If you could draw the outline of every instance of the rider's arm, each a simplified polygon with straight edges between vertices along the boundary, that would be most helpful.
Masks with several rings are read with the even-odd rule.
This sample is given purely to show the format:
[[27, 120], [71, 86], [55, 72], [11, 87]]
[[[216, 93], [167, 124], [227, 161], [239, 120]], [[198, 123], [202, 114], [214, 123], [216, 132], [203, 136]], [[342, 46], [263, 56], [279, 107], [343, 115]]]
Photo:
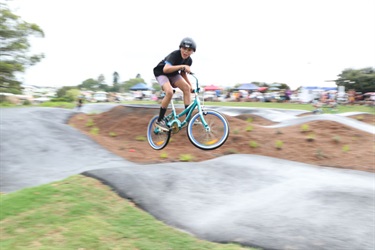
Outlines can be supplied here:
[[181, 71], [181, 75], [190, 86], [192, 92], [193, 92], [193, 88], [194, 89], [191, 83], [190, 82], [186, 72], [185, 71]]
[[186, 65], [172, 65], [167, 63], [167, 65], [166, 63], [163, 69], [163, 72], [167, 74], [177, 71], [182, 70], [184, 69]]

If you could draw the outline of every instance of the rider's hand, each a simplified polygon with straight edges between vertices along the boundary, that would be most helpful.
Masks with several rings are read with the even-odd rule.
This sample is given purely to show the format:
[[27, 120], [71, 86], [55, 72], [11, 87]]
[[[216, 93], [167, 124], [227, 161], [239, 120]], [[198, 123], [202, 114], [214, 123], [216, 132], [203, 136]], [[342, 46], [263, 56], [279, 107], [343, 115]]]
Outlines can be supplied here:
[[182, 69], [181, 70], [182, 72], [191, 73], [190, 66], [186, 65], [182, 65]]

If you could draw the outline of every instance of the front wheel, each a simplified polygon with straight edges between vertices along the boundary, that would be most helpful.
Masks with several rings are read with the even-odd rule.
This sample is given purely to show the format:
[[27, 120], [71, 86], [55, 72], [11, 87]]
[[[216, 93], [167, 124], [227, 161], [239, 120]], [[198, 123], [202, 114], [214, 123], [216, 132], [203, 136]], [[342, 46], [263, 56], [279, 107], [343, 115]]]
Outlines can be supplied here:
[[159, 128], [156, 124], [156, 122], [158, 118], [158, 116], [154, 116], [150, 121], [147, 128], [147, 136], [148, 142], [151, 147], [156, 150], [160, 150], [164, 148], [168, 143], [171, 135], [171, 131], [164, 131]]
[[[202, 121], [199, 113], [195, 114], [191, 119], [188, 125], [187, 129], [187, 133], [188, 137], [192, 144], [198, 148], [205, 150], [212, 150], [217, 148], [223, 145], [227, 139], [229, 135], [229, 127], [228, 122], [223, 115], [216, 111], [211, 110], [203, 111], [203, 121]], [[204, 125], [204, 121], [207, 124], [207, 126]]]

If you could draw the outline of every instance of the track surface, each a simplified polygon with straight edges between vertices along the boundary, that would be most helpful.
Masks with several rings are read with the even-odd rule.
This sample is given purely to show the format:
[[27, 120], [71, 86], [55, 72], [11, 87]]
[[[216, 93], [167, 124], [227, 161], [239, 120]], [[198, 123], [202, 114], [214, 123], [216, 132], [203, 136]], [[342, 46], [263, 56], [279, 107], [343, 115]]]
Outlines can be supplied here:
[[[350, 249], [373, 250], [375, 246], [375, 175], [372, 173], [321, 167], [267, 157], [251, 155], [232, 155], [198, 163], [174, 163], [151, 165], [140, 165], [125, 160], [109, 152], [65, 123], [75, 111], [51, 108], [21, 108], [19, 109], [0, 109], [0, 150], [0, 192], [10, 192], [59, 180], [75, 174], [82, 174], [102, 180], [124, 197], [132, 200], [157, 218], [168, 224], [187, 231], [203, 239], [218, 242], [236, 242], [250, 246], [258, 246], [265, 249]], [[304, 111], [294, 111], [247, 109], [226, 109], [222, 113], [254, 112], [263, 113], [269, 119], [273, 117], [285, 126], [298, 122], [296, 116]], [[84, 112], [109, 110], [114, 105], [85, 105]], [[363, 125], [360, 129], [374, 130], [374, 126]], [[348, 120], [343, 116], [340, 122], [344, 123]], [[323, 115], [324, 119], [331, 119], [328, 115]]]

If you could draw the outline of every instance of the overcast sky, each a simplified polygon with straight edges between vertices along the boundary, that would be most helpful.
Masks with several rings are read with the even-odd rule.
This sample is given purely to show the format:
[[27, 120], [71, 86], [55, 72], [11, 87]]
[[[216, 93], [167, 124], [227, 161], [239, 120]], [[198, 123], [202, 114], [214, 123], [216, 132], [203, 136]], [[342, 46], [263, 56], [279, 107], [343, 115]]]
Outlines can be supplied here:
[[375, 0], [204, 0], [193, 0], [187, 1], [165, 0], [14, 0], [8, 3], [19, 16], [25, 21], [38, 24], [45, 33], [45, 38], [32, 39], [33, 51], [45, 53], [46, 57], [43, 61], [27, 70], [23, 77], [24, 84], [44, 86], [68, 86], [77, 85], [90, 78], [97, 79], [100, 74], [104, 74], [107, 84], [111, 84], [113, 71], [117, 71], [122, 82], [141, 74], [148, 84], [153, 78], [153, 67], [168, 54], [178, 48], [181, 39], [187, 36], [191, 37], [197, 42], [197, 52], [192, 55], [193, 61], [192, 70], [204, 85], [212, 84], [225, 86], [256, 81], [269, 83], [278, 82], [287, 83], [293, 88], [303, 85], [332, 86], [327, 80], [337, 79], [337, 75], [347, 68], [375, 67]]

